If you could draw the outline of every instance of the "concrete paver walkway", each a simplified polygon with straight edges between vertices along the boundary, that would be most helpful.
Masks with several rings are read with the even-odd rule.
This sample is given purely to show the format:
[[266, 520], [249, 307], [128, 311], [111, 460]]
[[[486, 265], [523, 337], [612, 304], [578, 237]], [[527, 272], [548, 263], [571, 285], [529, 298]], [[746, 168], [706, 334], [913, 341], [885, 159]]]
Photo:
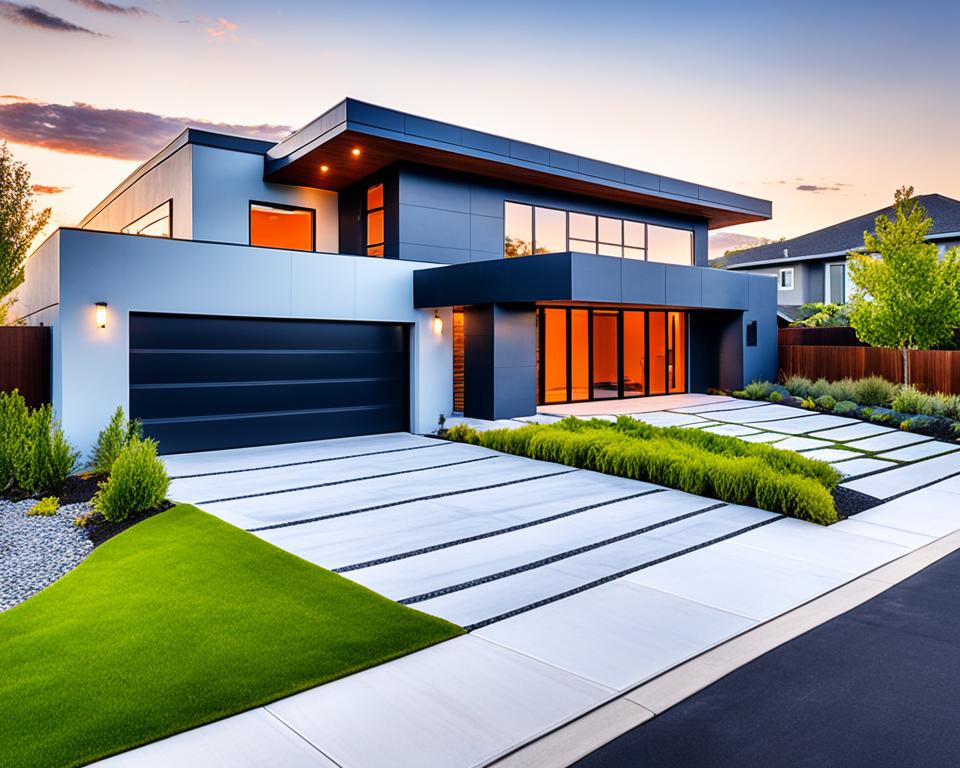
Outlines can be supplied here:
[[[406, 434], [370, 437], [167, 457], [173, 499], [192, 502], [274, 544], [423, 611], [446, 617], [473, 630], [471, 634], [209, 726], [103, 761], [107, 765], [302, 765], [368, 767], [483, 765], [683, 661], [960, 527], [960, 479], [896, 499], [829, 528], [633, 481]], [[812, 431], [849, 430], [840, 436], [849, 441], [898, 433], [853, 430], [847, 419], [812, 417], [803, 410], [786, 419], [781, 407], [705, 396], [666, 398], [636, 417], [707, 424], [750, 425], [783, 441], [808, 439], [801, 430], [773, 433], [768, 425], [813, 418]], [[892, 461], [888, 476], [939, 461], [948, 472], [960, 454], [945, 454], [909, 464]], [[899, 479], [882, 490], [893, 493], [910, 481]], [[839, 436], [819, 442], [843, 450]], [[906, 503], [914, 497], [924, 502], [920, 511]]]

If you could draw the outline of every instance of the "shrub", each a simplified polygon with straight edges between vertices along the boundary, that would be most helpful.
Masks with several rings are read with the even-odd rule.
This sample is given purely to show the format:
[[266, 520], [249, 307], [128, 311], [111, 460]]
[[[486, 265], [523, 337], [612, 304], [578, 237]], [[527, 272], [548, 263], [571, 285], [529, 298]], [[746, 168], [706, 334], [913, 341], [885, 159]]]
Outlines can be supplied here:
[[59, 491], [66, 479], [76, 466], [80, 454], [66, 440], [58, 422], [54, 421], [52, 407], [46, 404], [34, 410], [30, 417], [28, 459], [28, 465], [17, 481], [20, 487], [32, 494], [37, 494], [53, 491]]
[[446, 438], [452, 441], [476, 445], [480, 445], [479, 433], [474, 429], [465, 424], [459, 424], [446, 430]]
[[771, 392], [772, 384], [767, 381], [757, 381], [755, 380], [746, 386], [743, 391], [748, 399], [763, 400], [767, 398]]
[[809, 378], [801, 376], [792, 376], [786, 379], [784, 385], [791, 395], [803, 398], [807, 397], [812, 386], [812, 382]]
[[774, 391], [770, 393], [768, 398], [770, 402], [774, 402], [775, 403], [779, 402], [783, 400], [783, 395], [778, 391]]
[[815, 402], [818, 407], [827, 410], [832, 410], [836, 404], [836, 399], [828, 393], [817, 398]]
[[938, 392], [931, 396], [929, 401], [931, 409], [931, 415], [943, 417], [956, 420], [960, 418], [960, 396]]
[[855, 414], [858, 407], [856, 403], [848, 400], [844, 400], [836, 403], [833, 408], [834, 413], [840, 415]]
[[889, 411], [877, 409], [871, 413], [870, 418], [871, 421], [882, 424], [892, 422], [894, 419], [893, 414]]
[[815, 400], [829, 393], [830, 383], [826, 378], [818, 378], [811, 386], [807, 396]]
[[142, 426], [139, 420], [127, 421], [122, 406], [118, 406], [106, 427], [99, 433], [98, 438], [90, 458], [90, 466], [93, 471], [99, 473], [109, 473], [113, 463], [124, 446], [135, 436], [142, 438]]
[[808, 396], [801, 403], [801, 407], [810, 410], [816, 410], [816, 403], [814, 399]]
[[797, 517], [823, 523], [835, 522], [836, 514], [830, 490], [839, 480], [839, 474], [827, 464], [766, 445], [745, 443], [734, 438], [688, 429], [654, 427], [622, 416], [616, 423], [567, 419], [552, 425], [530, 425], [516, 429], [492, 430], [480, 433], [468, 427], [448, 432], [450, 438], [509, 453], [659, 484], [699, 495], [709, 495], [731, 503], [755, 505]]
[[740, 399], [748, 399], [748, 396], [745, 390], [735, 390], [731, 392], [731, 396]]
[[169, 484], [169, 480], [163, 464], [156, 456], [157, 443], [150, 439], [142, 439], [135, 435], [126, 443], [113, 463], [109, 479], [101, 485], [93, 500], [93, 509], [110, 522], [119, 522], [130, 516], [157, 507], [164, 501]]
[[26, 514], [29, 516], [52, 516], [59, 510], [59, 499], [54, 496], [48, 496], [41, 499], [28, 510]]
[[0, 490], [6, 489], [17, 483], [19, 478], [24, 477], [29, 464], [29, 450], [30, 414], [24, 399], [16, 389], [11, 392], [0, 392]]
[[845, 378], [832, 382], [828, 385], [826, 394], [832, 397], [837, 401], [853, 401], [856, 397], [856, 385], [853, 379], [849, 378]]
[[856, 381], [854, 385], [854, 397], [850, 398], [861, 405], [889, 407], [897, 393], [899, 386], [879, 376], [869, 376]]
[[932, 411], [931, 400], [929, 396], [912, 386], [906, 386], [901, 388], [893, 400], [891, 406], [893, 410], [911, 414], [930, 415]]
[[871, 407], [862, 407], [860, 413], [860, 415], [865, 418], [869, 419], [872, 415], [875, 410]]

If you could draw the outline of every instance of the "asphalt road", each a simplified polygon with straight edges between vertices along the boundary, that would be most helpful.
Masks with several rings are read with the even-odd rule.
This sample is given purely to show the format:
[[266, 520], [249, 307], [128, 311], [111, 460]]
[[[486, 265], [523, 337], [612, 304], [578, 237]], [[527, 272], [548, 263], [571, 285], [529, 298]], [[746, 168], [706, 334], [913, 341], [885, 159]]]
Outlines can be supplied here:
[[734, 766], [864, 768], [960, 765], [960, 552], [949, 556], [870, 601], [768, 653], [645, 724], [629, 732], [575, 764], [579, 768]]

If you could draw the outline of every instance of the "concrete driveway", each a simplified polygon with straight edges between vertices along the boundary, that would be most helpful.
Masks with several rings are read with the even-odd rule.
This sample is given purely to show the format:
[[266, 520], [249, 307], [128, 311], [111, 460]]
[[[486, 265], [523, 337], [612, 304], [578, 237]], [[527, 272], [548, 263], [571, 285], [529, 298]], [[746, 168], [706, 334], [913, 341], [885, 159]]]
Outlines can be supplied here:
[[[206, 755], [207, 765], [472, 766], [485, 764], [701, 652], [960, 527], [960, 517], [932, 509], [904, 512], [902, 499], [828, 528], [651, 485], [408, 434], [386, 435], [166, 457], [173, 499], [188, 501], [287, 550], [404, 603], [468, 627], [469, 635], [107, 761], [112, 765], [162, 765]], [[940, 493], [960, 493], [952, 484]]]

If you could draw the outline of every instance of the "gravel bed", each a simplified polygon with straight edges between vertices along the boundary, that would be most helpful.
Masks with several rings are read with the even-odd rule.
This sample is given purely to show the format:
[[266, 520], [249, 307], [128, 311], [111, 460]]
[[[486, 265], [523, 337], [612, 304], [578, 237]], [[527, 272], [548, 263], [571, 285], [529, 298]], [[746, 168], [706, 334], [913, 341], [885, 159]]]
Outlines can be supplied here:
[[91, 508], [88, 502], [75, 503], [61, 507], [55, 515], [48, 517], [28, 517], [25, 512], [37, 501], [29, 499], [15, 502], [0, 499], [0, 611], [4, 611], [25, 600], [55, 581], [78, 565], [95, 548], [86, 533], [73, 525], [73, 518]]

